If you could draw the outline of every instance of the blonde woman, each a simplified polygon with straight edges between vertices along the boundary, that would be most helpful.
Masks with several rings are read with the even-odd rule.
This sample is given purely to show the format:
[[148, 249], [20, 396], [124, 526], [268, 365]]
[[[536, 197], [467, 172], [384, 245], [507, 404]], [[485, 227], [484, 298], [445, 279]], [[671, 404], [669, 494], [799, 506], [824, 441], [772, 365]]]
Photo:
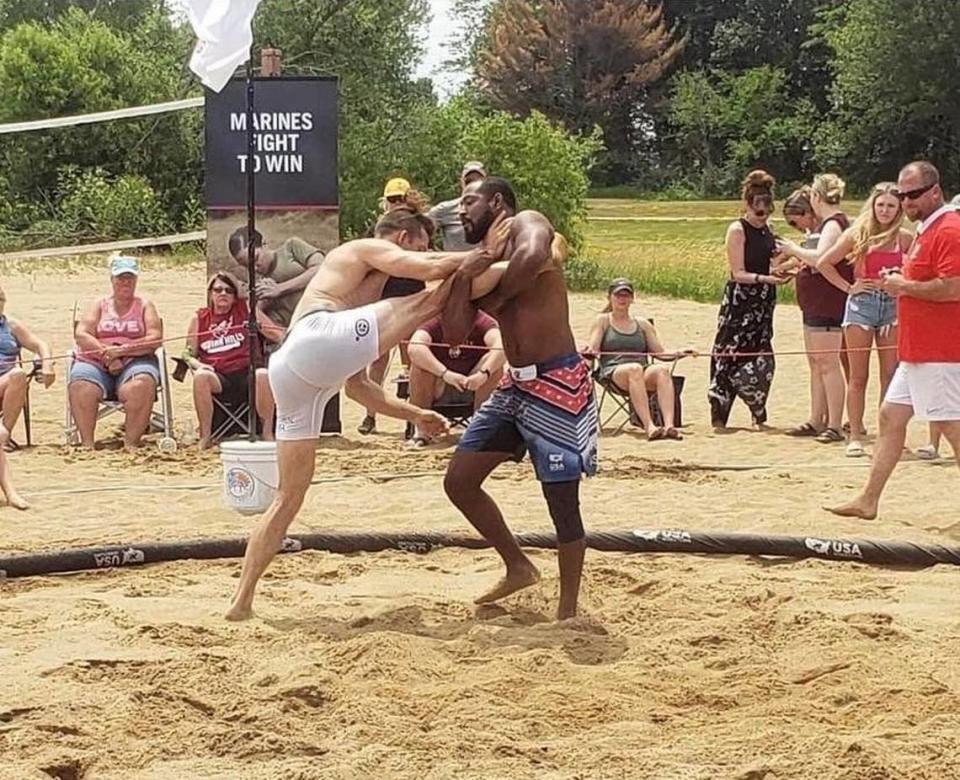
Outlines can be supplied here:
[[[816, 176], [809, 190], [810, 206], [820, 225], [816, 248], [805, 248], [790, 241], [780, 241], [777, 248], [804, 263], [796, 279], [798, 305], [802, 313], [805, 343], [811, 375], [812, 419], [787, 433], [797, 436], [815, 436], [820, 443], [843, 442], [842, 423], [845, 392], [845, 383], [841, 358], [843, 347], [843, 322], [847, 294], [818, 272], [818, 260], [836, 244], [842, 234], [849, 226], [849, 220], [840, 207], [846, 184], [836, 175], [828, 173]], [[826, 403], [826, 427], [820, 430], [818, 402], [822, 398]], [[846, 281], [852, 281], [852, 270], [845, 268]]]
[[[913, 236], [903, 228], [904, 216], [896, 184], [888, 182], [876, 185], [858, 217], [832, 248], [817, 263], [822, 276], [848, 295], [843, 324], [849, 353], [850, 373], [847, 395], [847, 411], [850, 424], [850, 441], [847, 446], [847, 455], [851, 457], [863, 456], [865, 394], [869, 375], [870, 349], [877, 345], [882, 401], [897, 366], [897, 325], [896, 300], [879, 288], [883, 273], [900, 268]], [[854, 280], [850, 282], [839, 270], [852, 268]]]

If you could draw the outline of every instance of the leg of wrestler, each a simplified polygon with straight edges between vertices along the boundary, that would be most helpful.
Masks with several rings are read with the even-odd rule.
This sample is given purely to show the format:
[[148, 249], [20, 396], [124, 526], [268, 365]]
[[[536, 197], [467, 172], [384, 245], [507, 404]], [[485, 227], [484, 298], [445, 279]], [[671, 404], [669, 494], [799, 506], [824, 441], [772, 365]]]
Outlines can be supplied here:
[[579, 502], [579, 480], [563, 482], [542, 483], [542, 490], [556, 529], [558, 546], [558, 560], [560, 576], [560, 597], [557, 615], [558, 620], [576, 617], [581, 577], [586, 546]]
[[276, 497], [252, 533], [246, 549], [239, 586], [226, 616], [228, 620], [238, 621], [252, 617], [252, 605], [256, 586], [260, 578], [279, 550], [288, 529], [301, 507], [314, 473], [317, 438], [277, 441], [279, 483]]
[[541, 576], [533, 563], [523, 552], [505, 523], [499, 508], [490, 495], [483, 490], [482, 485], [487, 476], [500, 464], [512, 458], [511, 452], [478, 452], [457, 450], [449, 463], [444, 482], [444, 490], [451, 501], [482, 536], [492, 544], [501, 557], [506, 567], [506, 574], [493, 588], [475, 599], [476, 604], [491, 603], [538, 582]]

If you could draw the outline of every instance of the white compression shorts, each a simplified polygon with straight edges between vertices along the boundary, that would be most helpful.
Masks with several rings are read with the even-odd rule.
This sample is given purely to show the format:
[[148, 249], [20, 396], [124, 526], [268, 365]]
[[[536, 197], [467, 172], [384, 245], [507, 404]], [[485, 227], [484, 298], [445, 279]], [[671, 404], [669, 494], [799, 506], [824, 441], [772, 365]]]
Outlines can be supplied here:
[[268, 369], [269, 379], [276, 405], [277, 425], [276, 435], [278, 440], [296, 440], [315, 439], [320, 435], [325, 405], [343, 386], [347, 379], [375, 361], [379, 355], [378, 325], [374, 306], [367, 306], [336, 312], [320, 311], [309, 314], [296, 322], [279, 350], [271, 356]]

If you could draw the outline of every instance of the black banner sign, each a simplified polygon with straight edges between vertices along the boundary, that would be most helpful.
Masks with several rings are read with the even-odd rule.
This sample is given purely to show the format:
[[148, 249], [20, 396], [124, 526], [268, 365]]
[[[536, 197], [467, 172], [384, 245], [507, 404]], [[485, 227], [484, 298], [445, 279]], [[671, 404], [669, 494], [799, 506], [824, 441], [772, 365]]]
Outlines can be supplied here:
[[336, 78], [298, 77], [255, 78], [254, 106], [255, 157], [248, 161], [246, 101], [246, 85], [243, 79], [233, 79], [220, 94], [207, 90], [205, 106], [206, 180], [207, 209], [245, 209], [247, 165], [252, 165], [256, 175], [256, 208], [311, 209], [334, 209], [338, 206], [337, 168], [338, 90]]

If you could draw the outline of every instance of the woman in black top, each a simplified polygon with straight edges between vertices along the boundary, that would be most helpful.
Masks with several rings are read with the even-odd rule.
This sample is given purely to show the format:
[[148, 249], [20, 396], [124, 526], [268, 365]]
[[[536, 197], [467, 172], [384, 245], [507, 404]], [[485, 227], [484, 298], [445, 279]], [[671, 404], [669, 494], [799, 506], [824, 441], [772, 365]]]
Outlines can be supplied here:
[[745, 210], [744, 216], [731, 224], [727, 229], [726, 248], [731, 277], [726, 285], [719, 313], [717, 334], [713, 345], [708, 392], [712, 423], [716, 431], [725, 430], [734, 401], [739, 397], [750, 409], [754, 425], [759, 428], [767, 419], [766, 405], [776, 363], [772, 354], [773, 317], [776, 300], [776, 286], [789, 281], [790, 277], [772, 272], [771, 260], [776, 253], [775, 238], [767, 223], [774, 209], [773, 189], [775, 182], [771, 174], [755, 169], [743, 182], [742, 194]]

